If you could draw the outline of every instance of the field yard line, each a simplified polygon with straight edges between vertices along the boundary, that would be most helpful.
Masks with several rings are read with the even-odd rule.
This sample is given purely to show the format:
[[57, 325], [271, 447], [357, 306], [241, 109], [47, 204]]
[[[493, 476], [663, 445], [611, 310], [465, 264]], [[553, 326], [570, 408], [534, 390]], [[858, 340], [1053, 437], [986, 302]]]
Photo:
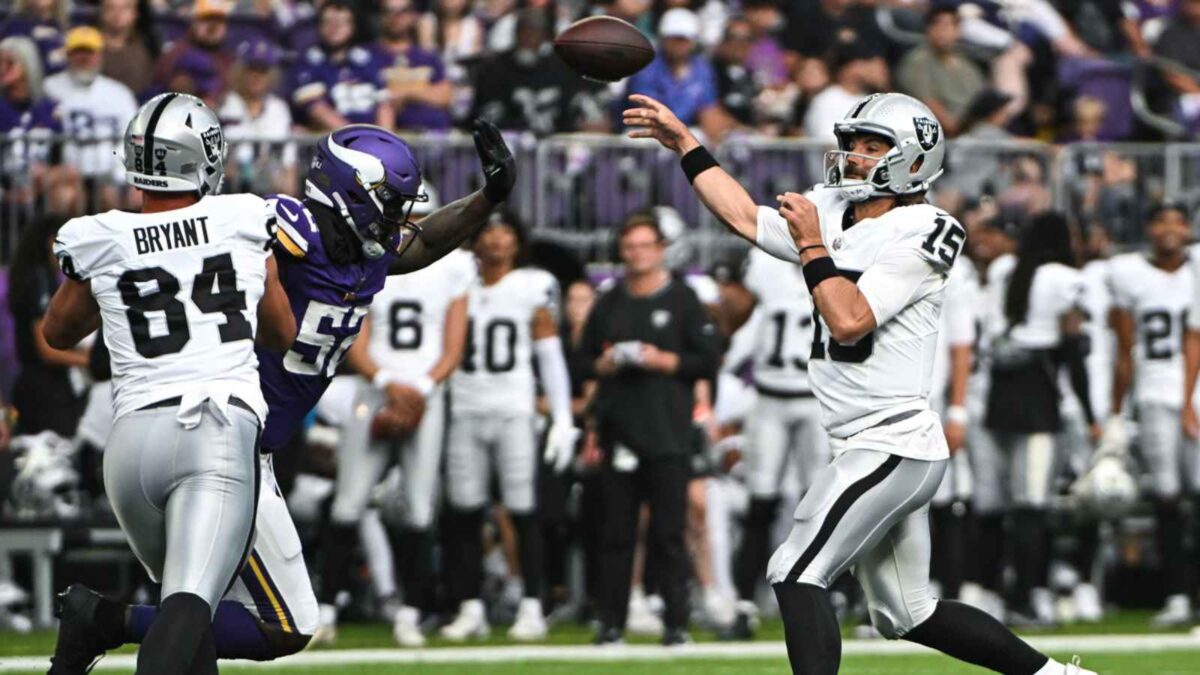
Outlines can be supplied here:
[[[626, 645], [600, 648], [586, 645], [477, 647], [417, 649], [360, 649], [307, 651], [280, 661], [267, 663], [237, 662], [238, 666], [285, 669], [290, 666], [447, 663], [489, 663], [535, 661], [645, 661], [683, 659], [719, 659], [786, 658], [785, 645], [781, 642], [754, 642], [750, 643], [707, 643], [667, 649], [654, 645]], [[1200, 650], [1200, 638], [1182, 634], [1041, 636], [1027, 638], [1040, 651], [1087, 654], [1113, 652], [1135, 652]], [[902, 641], [866, 640], [848, 640], [843, 643], [843, 653], [854, 655], [920, 654], [931, 651], [917, 644]], [[45, 668], [49, 664], [47, 657], [0, 657], [0, 673]], [[133, 668], [136, 664], [135, 655], [119, 655], [102, 658], [95, 671]]]

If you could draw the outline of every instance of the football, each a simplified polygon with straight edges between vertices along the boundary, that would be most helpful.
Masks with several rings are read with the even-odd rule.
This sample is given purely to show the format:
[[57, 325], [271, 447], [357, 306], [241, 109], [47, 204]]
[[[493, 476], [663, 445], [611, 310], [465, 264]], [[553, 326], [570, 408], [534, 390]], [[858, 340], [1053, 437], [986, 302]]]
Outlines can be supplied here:
[[556, 39], [554, 45], [556, 53], [574, 70], [585, 78], [607, 82], [617, 81], [638, 72], [653, 60], [655, 51], [648, 39], [634, 26], [620, 19], [607, 16], [595, 16], [577, 21], [562, 32]]

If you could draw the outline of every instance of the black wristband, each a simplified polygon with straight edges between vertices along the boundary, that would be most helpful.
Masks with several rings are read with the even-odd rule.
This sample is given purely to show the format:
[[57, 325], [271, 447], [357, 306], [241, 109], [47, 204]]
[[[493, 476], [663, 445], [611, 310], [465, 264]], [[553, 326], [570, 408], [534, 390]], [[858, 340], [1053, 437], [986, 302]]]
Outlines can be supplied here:
[[681, 166], [690, 184], [694, 182], [695, 178], [700, 174], [708, 169], [721, 166], [717, 161], [704, 146], [699, 146], [683, 155], [681, 159]]
[[813, 293], [818, 285], [828, 278], [840, 276], [840, 272], [830, 256], [823, 256], [814, 259], [803, 265], [803, 274], [810, 293]]

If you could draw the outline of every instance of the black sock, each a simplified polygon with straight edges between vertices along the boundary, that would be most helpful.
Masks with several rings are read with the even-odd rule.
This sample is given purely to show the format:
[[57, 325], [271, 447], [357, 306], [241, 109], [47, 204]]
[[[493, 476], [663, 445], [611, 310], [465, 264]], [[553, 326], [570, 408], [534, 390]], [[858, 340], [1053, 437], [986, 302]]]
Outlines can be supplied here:
[[1038, 652], [985, 612], [963, 603], [940, 600], [933, 614], [925, 621], [904, 635], [903, 639], [938, 650], [956, 659], [1009, 675], [1033, 675], [1048, 662], [1048, 657]]
[[835, 675], [839, 670], [841, 653], [841, 635], [833, 607], [826, 589], [808, 584], [783, 582], [773, 585], [784, 623], [788, 656], [794, 675]]
[[1099, 524], [1094, 522], [1089, 522], [1082, 525], [1077, 532], [1077, 541], [1072, 561], [1083, 583], [1091, 583], [1093, 568], [1099, 546]]
[[1184, 517], [1178, 500], [1153, 500], [1156, 525], [1156, 539], [1161, 560], [1164, 583], [1164, 589], [1168, 595], [1186, 593], [1190, 586], [1189, 579], [1191, 565], [1187, 559], [1184, 541]]
[[404, 604], [418, 609], [424, 612], [432, 609], [433, 554], [433, 537], [429, 531], [405, 529], [393, 532], [393, 553], [397, 574], [403, 589]]
[[1027, 606], [1030, 601], [1030, 593], [1033, 588], [1045, 585], [1048, 563], [1048, 530], [1046, 512], [1040, 509], [1019, 508], [1014, 510], [1012, 520], [1013, 560], [1016, 582], [1015, 595], [1018, 606]]
[[[136, 674], [141, 675], [181, 675], [192, 672], [201, 645], [207, 635], [208, 642], [212, 642], [210, 607], [201, 597], [189, 593], [175, 593], [163, 600], [157, 616], [138, 652]], [[212, 658], [215, 664], [215, 648], [212, 649]]]
[[188, 675], [218, 675], [217, 656], [213, 631], [211, 624], [205, 626], [195, 653]]
[[543, 576], [543, 554], [541, 526], [536, 512], [525, 514], [512, 514], [512, 519], [517, 536], [517, 543], [518, 555], [524, 586], [524, 597], [541, 599]]
[[963, 580], [966, 563], [966, 543], [968, 520], [968, 508], [965, 503], [956, 501], [945, 506], [935, 506], [930, 509], [931, 532], [933, 539], [933, 575], [942, 585], [942, 598], [957, 598]]
[[347, 589], [351, 575], [351, 567], [353, 556], [358, 545], [358, 532], [357, 525], [346, 525], [336, 524], [331, 521], [327, 525], [321, 542], [322, 568], [321, 586], [319, 599], [322, 604], [334, 605], [339, 592]]
[[751, 501], [744, 521], [741, 541], [735, 554], [733, 574], [736, 589], [740, 600], [754, 601], [757, 589], [770, 555], [770, 530], [775, 519], [780, 501], [778, 498], [767, 498], [753, 497]]
[[975, 516], [972, 530], [970, 558], [972, 563], [969, 567], [972, 580], [988, 590], [999, 592], [1003, 589], [1002, 577], [1004, 561], [1004, 514], [989, 514]]
[[451, 508], [446, 512], [447, 542], [447, 591], [456, 611], [459, 602], [481, 597], [482, 579], [482, 538], [483, 510], [461, 511]]

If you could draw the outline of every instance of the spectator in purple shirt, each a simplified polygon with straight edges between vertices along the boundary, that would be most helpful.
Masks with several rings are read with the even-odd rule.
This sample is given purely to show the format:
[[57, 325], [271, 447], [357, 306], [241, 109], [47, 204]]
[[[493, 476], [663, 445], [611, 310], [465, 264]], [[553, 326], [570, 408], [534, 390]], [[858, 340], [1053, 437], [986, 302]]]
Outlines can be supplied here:
[[451, 118], [449, 111], [454, 95], [453, 87], [447, 79], [441, 57], [418, 46], [416, 40], [416, 30], [420, 15], [412, 0], [383, 0], [381, 4], [381, 36], [376, 46], [385, 66], [384, 76], [392, 105], [396, 112], [394, 127], [405, 129], [445, 129], [450, 126]]
[[659, 22], [658, 34], [661, 44], [656, 57], [652, 63], [628, 80], [628, 93], [645, 95], [660, 101], [674, 112], [688, 126], [699, 126], [708, 138], [718, 140], [733, 124], [732, 117], [719, 106], [717, 82], [713, 67], [707, 57], [695, 51], [700, 31], [700, 20], [694, 12], [683, 8], [673, 8], [664, 13]]
[[211, 68], [219, 84], [216, 92], [210, 92], [212, 99], [218, 101], [229, 88], [235, 57], [232, 49], [226, 49], [225, 44], [228, 28], [228, 9], [222, 0], [198, 0], [194, 6], [193, 20], [185, 37], [176, 41], [159, 59], [155, 72], [155, 85], [166, 90], [172, 90], [172, 81], [179, 77], [182, 71], [196, 79], [202, 78], [208, 83], [209, 73], [199, 71]]
[[14, 12], [11, 17], [0, 26], [0, 39], [11, 36], [22, 36], [31, 38], [36, 44], [44, 74], [49, 75], [62, 70], [66, 64], [66, 56], [63, 47], [64, 32], [68, 24], [68, 0], [16, 0], [13, 6]]
[[390, 128], [395, 120], [394, 108], [388, 99], [383, 73], [384, 65], [378, 54], [356, 42], [355, 6], [344, 0], [328, 0], [320, 9], [317, 17], [319, 44], [308, 49], [299, 56], [289, 75], [287, 88], [298, 120], [314, 131], [329, 131], [351, 123], [371, 123]]

